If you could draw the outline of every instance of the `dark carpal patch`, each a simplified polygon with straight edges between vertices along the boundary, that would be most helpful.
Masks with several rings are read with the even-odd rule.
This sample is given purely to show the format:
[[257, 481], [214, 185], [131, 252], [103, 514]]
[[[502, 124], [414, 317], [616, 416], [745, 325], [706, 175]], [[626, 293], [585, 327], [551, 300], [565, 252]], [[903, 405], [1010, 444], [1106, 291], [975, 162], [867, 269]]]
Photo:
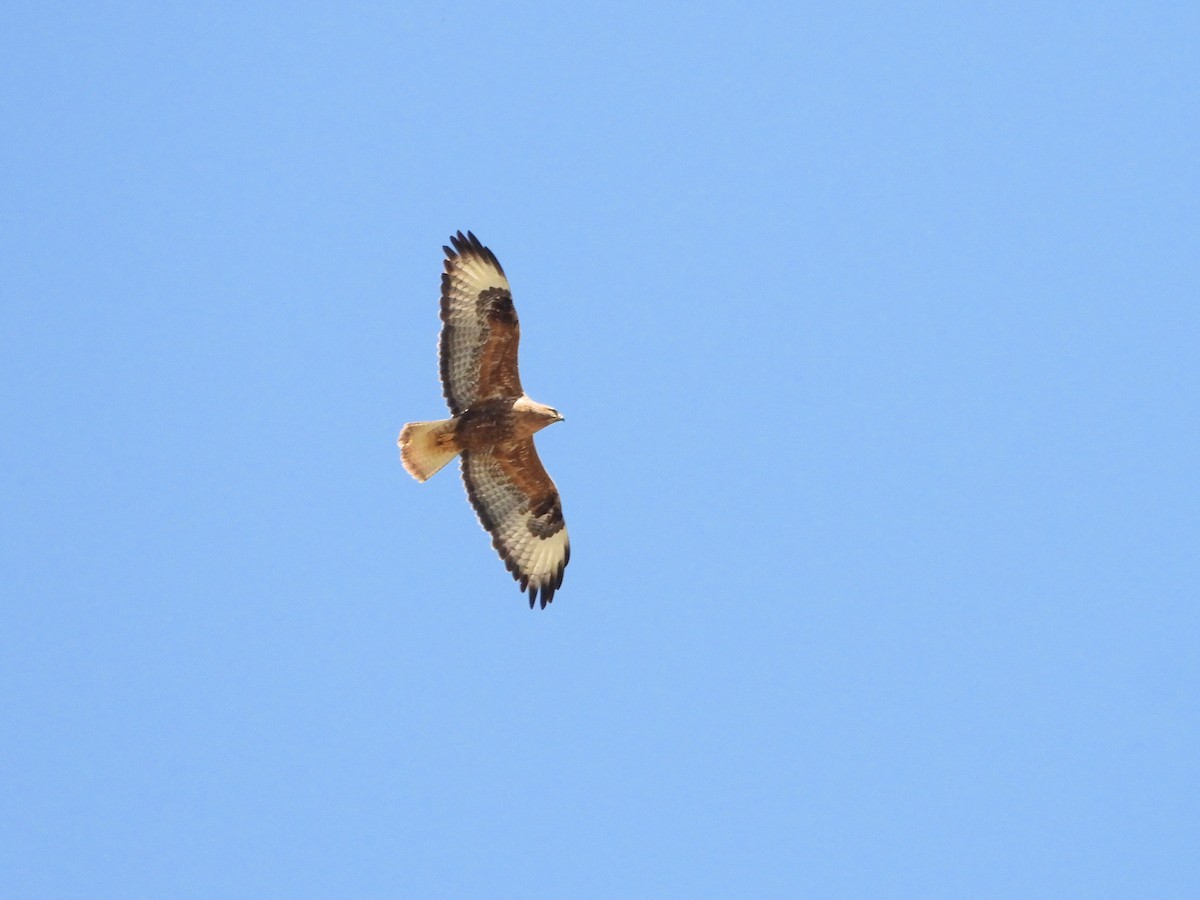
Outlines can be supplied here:
[[531, 511], [531, 517], [527, 524], [528, 529], [533, 536], [543, 539], [548, 538], [562, 530], [564, 523], [560, 499], [557, 495], [550, 495], [538, 503]]
[[480, 302], [489, 320], [498, 324], [509, 325], [516, 324], [517, 319], [510, 292], [506, 289], [496, 287], [483, 290], [480, 295]]

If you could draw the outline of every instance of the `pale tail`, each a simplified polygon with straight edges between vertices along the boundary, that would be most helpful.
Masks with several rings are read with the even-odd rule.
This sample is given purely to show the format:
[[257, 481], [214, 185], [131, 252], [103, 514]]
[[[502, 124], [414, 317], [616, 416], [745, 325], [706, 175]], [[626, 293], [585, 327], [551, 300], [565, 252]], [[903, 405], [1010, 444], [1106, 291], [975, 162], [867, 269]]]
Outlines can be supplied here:
[[424, 482], [457, 456], [459, 451], [455, 436], [455, 420], [449, 419], [437, 421], [406, 424], [400, 433], [398, 442], [401, 452], [401, 460], [406, 470], [419, 481]]

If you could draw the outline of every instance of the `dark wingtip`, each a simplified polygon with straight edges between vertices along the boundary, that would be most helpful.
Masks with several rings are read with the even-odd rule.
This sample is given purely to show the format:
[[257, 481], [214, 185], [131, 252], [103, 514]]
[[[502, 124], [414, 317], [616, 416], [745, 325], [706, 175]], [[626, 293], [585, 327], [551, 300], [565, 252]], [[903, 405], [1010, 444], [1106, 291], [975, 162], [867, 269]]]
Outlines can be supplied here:
[[462, 254], [464, 250], [471, 246], [468, 240], [460, 229], [456, 234], [450, 236], [451, 247], [443, 246], [443, 250], [450, 259]]
[[489, 261], [500, 273], [504, 274], [503, 269], [494, 253], [484, 245], [472, 231], [468, 230], [465, 234], [460, 230], [450, 237], [451, 247], [442, 246], [444, 251], [450, 261], [469, 253], [478, 255]]

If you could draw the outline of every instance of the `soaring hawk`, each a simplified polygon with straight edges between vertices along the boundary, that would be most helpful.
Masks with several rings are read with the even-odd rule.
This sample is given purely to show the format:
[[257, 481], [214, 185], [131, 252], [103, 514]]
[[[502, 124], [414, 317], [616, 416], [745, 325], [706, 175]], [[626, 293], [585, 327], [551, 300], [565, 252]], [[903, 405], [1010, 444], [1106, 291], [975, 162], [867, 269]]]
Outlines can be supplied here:
[[532, 435], [543, 428], [564, 419], [557, 410], [532, 400], [523, 392], [518, 371], [519, 326], [507, 279], [495, 255], [469, 231], [465, 237], [460, 230], [446, 247], [441, 292], [441, 331], [439, 347], [441, 382], [453, 418], [405, 424], [398, 438], [404, 468], [422, 483], [459, 455], [468, 497], [494, 546], [523, 591], [528, 591], [530, 607], [539, 599], [544, 609], [560, 586], [571, 552], [558, 491], [538, 457]]

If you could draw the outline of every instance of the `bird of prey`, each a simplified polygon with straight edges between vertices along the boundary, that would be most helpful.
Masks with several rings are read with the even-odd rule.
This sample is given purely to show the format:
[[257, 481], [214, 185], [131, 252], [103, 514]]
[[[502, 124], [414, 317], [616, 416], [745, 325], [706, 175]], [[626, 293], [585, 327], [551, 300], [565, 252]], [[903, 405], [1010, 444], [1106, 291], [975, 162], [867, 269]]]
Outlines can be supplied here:
[[483, 528], [491, 534], [494, 546], [533, 607], [537, 599], [544, 610], [561, 585], [570, 550], [559, 493], [537, 455], [532, 434], [564, 418], [557, 410], [533, 400], [523, 392], [518, 371], [519, 325], [508, 282], [496, 256], [469, 231], [465, 237], [461, 231], [450, 238], [452, 247], [446, 247], [441, 290], [439, 357], [443, 390], [452, 418], [405, 424], [398, 439], [403, 467], [422, 483], [459, 455], [466, 492]]

